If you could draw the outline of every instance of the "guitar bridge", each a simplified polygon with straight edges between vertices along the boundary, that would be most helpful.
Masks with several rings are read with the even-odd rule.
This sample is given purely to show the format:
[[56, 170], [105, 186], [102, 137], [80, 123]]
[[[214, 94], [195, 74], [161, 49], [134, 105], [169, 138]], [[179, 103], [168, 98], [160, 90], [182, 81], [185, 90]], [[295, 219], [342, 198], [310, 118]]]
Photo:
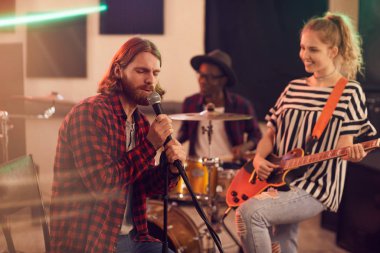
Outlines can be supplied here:
[[269, 176], [266, 181], [269, 183], [277, 183], [282, 181], [282, 175], [284, 174], [284, 170], [280, 168], [275, 168], [277, 169], [274, 169], [272, 173]]

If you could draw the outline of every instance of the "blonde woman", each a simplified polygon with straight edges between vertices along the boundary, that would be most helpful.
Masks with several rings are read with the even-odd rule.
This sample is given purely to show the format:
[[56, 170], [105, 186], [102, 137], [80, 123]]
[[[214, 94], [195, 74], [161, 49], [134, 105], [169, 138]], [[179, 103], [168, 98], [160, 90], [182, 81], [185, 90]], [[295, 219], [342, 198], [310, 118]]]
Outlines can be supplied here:
[[311, 76], [294, 80], [289, 83], [267, 115], [267, 129], [266, 133], [258, 145], [257, 152], [253, 162], [256, 171], [260, 180], [265, 180], [277, 166], [265, 159], [271, 153], [281, 156], [295, 148], [305, 148], [307, 141], [320, 114], [335, 84], [343, 77], [349, 80], [330, 120], [319, 140], [312, 148], [312, 153], [317, 153], [342, 147], [350, 146], [347, 157], [329, 160], [311, 165], [302, 176], [290, 183], [290, 190], [286, 191], [276, 190], [270, 194], [263, 193], [248, 200], [237, 209], [236, 218], [238, 234], [241, 238], [245, 252], [272, 252], [272, 242], [277, 242], [276, 249], [285, 252], [297, 252], [297, 226], [298, 222], [316, 215], [324, 210], [337, 211], [343, 193], [347, 161], [358, 162], [366, 156], [366, 152], [360, 144], [354, 144], [354, 138], [361, 135], [375, 135], [376, 131], [367, 118], [367, 109], [365, 105], [365, 96], [359, 83], [353, 80], [362, 68], [362, 60], [360, 38], [353, 30], [350, 20], [344, 15], [331, 13], [327, 13], [322, 17], [314, 18], [308, 21], [301, 30], [299, 55], [304, 64], [306, 72]]

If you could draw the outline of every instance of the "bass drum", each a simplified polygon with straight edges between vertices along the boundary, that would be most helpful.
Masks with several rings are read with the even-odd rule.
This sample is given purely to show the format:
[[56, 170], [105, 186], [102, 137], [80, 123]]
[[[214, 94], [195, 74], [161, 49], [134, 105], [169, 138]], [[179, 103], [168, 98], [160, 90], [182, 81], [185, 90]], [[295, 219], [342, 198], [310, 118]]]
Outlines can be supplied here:
[[[203, 252], [202, 238], [194, 221], [183, 211], [179, 207], [169, 204], [168, 209], [168, 244], [169, 248], [178, 253], [199, 253]], [[149, 233], [154, 237], [163, 240], [163, 205], [161, 201], [153, 200], [149, 200], [147, 204], [148, 225]]]

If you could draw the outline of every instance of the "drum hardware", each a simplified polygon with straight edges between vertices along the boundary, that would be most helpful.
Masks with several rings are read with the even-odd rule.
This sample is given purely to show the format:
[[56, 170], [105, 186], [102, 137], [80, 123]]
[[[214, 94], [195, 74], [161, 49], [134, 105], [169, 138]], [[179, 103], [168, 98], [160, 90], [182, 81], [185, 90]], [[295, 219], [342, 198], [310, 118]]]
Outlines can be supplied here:
[[10, 107], [17, 105], [21, 106], [25, 109], [23, 112], [16, 114], [11, 114], [12, 119], [13, 118], [38, 119], [48, 119], [53, 116], [65, 116], [69, 110], [76, 104], [71, 101], [65, 100], [63, 96], [57, 92], [52, 91], [49, 95], [45, 96], [33, 96], [15, 95], [8, 99], [7, 104]]
[[[173, 114], [168, 116], [173, 120], [190, 121], [208, 121], [207, 127], [202, 126], [202, 134], [207, 134], [208, 142], [208, 157], [203, 157], [200, 164], [207, 168], [208, 175], [205, 180], [207, 184], [205, 198], [208, 209], [208, 214], [213, 225], [220, 233], [220, 225], [222, 225], [229, 235], [240, 248], [241, 247], [238, 241], [224, 223], [222, 218], [218, 216], [219, 212], [218, 199], [218, 193], [222, 191], [218, 185], [218, 177], [219, 173], [218, 169], [221, 163], [219, 159], [211, 156], [211, 148], [213, 129], [212, 121], [217, 120], [227, 121], [244, 120], [252, 119], [252, 116], [248, 115], [228, 113], [223, 113], [215, 111], [215, 106], [212, 104], [208, 104], [205, 111], [198, 113]], [[215, 252], [215, 245], [211, 245], [210, 252]], [[188, 176], [192, 178], [193, 174]], [[203, 194], [198, 197], [202, 198]], [[185, 172], [190, 174], [190, 171]], [[206, 229], [204, 233], [207, 233]]]
[[[221, 242], [219, 237], [210, 224], [202, 208], [199, 204], [195, 195], [193, 191], [185, 170], [181, 161], [176, 159], [173, 164], [177, 167], [179, 173], [188, 189], [195, 207], [199, 215], [205, 223], [216, 245], [221, 253], [224, 252], [222, 247]], [[164, 238], [163, 243], [162, 252], [167, 252], [168, 248], [168, 241], [167, 239], [168, 235], [167, 231], [168, 203], [168, 182], [169, 184], [168, 175], [169, 165], [167, 162], [166, 155], [162, 151], [160, 159], [160, 166], [165, 170], [164, 181], [163, 202], [164, 206], [163, 215]], [[157, 92], [153, 92], [147, 99], [149, 103], [153, 108], [157, 116], [158, 115], [162, 114], [161, 103], [161, 97]], [[165, 143], [172, 139], [170, 134], [166, 139]]]
[[224, 213], [221, 219], [220, 218], [220, 223], [223, 227], [226, 232], [227, 232], [229, 236], [239, 248], [239, 252], [243, 252], [243, 249], [239, 239], [235, 236], [225, 223], [225, 219], [233, 208], [229, 207], [228, 207]]
[[[9, 146], [8, 148], [9, 140], [9, 136], [8, 131], [13, 128], [9, 123], [11, 119], [49, 119], [53, 116], [57, 114], [57, 111], [66, 114], [71, 108], [74, 104], [74, 102], [68, 101], [63, 99], [63, 96], [56, 92], [51, 92], [48, 96], [35, 97], [20, 95], [14, 95], [7, 99], [2, 101], [6, 110], [2, 111], [0, 109], [0, 138], [2, 149], [2, 161], [5, 162], [9, 160]], [[9, 113], [10, 110], [14, 111], [15, 107], [19, 109], [19, 105], [18, 101], [24, 102], [23, 106], [25, 111], [21, 112], [13, 113], [14, 112]], [[34, 107], [38, 106], [38, 113], [29, 111]]]
[[207, 134], [208, 140], [208, 150], [209, 156], [207, 157], [210, 157], [211, 151], [211, 140], [213, 131], [213, 127], [211, 121], [210, 119], [207, 127], [203, 126], [202, 127], [202, 134], [208, 133]]
[[1, 128], [0, 129], [1, 130], [0, 135], [1, 142], [2, 146], [2, 160], [3, 162], [7, 162], [9, 159], [8, 149], [9, 139], [8, 133], [9, 127], [8, 123], [9, 119], [9, 115], [7, 111], [0, 111]]
[[[222, 247], [220, 238], [213, 228], [211, 224], [210, 224], [206, 215], [202, 208], [199, 204], [193, 191], [185, 170], [182, 164], [179, 160], [175, 160], [174, 164], [177, 168], [180, 175], [189, 191], [191, 197], [196, 210], [201, 218], [204, 222], [209, 232], [209, 234], [212, 238], [215, 244], [221, 253], [224, 252]], [[168, 211], [169, 207], [168, 202], [168, 183], [169, 185], [168, 174], [169, 167], [168, 165], [166, 156], [164, 152], [162, 152], [160, 158], [160, 165], [162, 169], [165, 169], [164, 182], [163, 206], [163, 238], [161, 239], [163, 243], [162, 252], [164, 253], [168, 252], [169, 244], [169, 240], [168, 235], [169, 237], [168, 224]]]
[[14, 118], [31, 119], [42, 119], [42, 118], [46, 119], [50, 118], [51, 115], [54, 114], [54, 108], [48, 108], [42, 116], [38, 115], [32, 116], [34, 115], [28, 115], [10, 114], [6, 111], [0, 111], [0, 138], [2, 150], [2, 162], [7, 162], [9, 159], [9, 132], [13, 127], [14, 126], [10, 124], [10, 119]]
[[[219, 237], [213, 228], [212, 224], [210, 224], [206, 214], [203, 210], [201, 206], [199, 204], [195, 195], [193, 191], [189, 180], [186, 174], [186, 172], [182, 166], [177, 166], [178, 169], [180, 174], [184, 181], [186, 186], [188, 189], [197, 212], [204, 222], [209, 232], [209, 234], [212, 238], [214, 242], [212, 250], [213, 253], [215, 249], [215, 246], [217, 246], [218, 250], [222, 253], [224, 252], [222, 247], [220, 238]], [[209, 202], [212, 203], [212, 201], [210, 197], [209, 198]], [[163, 204], [166, 204], [165, 200]]]
[[[10, 120], [15, 119], [49, 119], [53, 116], [59, 115], [64, 115], [71, 109], [75, 102], [68, 101], [63, 99], [63, 96], [56, 92], [51, 92], [51, 94], [47, 96], [35, 97], [20, 95], [15, 95], [1, 101], [4, 110], [0, 110], [0, 143], [2, 148], [1, 157], [3, 162], [9, 161], [9, 131], [13, 128], [10, 124]], [[23, 104], [19, 104], [20, 100]]]
[[22, 96], [14, 96], [10, 99], [14, 100], [20, 100], [33, 102], [50, 101], [51, 105], [41, 114], [35, 114], [37, 115], [29, 114], [20, 114], [8, 113], [8, 111], [0, 111], [0, 135], [2, 150], [2, 161], [5, 162], [9, 160], [9, 136], [8, 131], [12, 128], [9, 124], [9, 120], [14, 118], [17, 119], [48, 119], [55, 114], [56, 110], [55, 105], [55, 100], [50, 100], [44, 97], [39, 98], [35, 98]]

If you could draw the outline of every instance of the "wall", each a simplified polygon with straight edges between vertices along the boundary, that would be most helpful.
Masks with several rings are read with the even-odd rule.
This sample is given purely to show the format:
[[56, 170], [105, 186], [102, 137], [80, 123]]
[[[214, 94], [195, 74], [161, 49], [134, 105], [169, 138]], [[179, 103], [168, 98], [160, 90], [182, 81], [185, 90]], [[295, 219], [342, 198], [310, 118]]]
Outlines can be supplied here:
[[353, 21], [355, 26], [357, 27], [358, 23], [359, 5], [359, 0], [329, 0], [329, 10], [335, 12], [340, 12], [345, 14], [349, 16]]

